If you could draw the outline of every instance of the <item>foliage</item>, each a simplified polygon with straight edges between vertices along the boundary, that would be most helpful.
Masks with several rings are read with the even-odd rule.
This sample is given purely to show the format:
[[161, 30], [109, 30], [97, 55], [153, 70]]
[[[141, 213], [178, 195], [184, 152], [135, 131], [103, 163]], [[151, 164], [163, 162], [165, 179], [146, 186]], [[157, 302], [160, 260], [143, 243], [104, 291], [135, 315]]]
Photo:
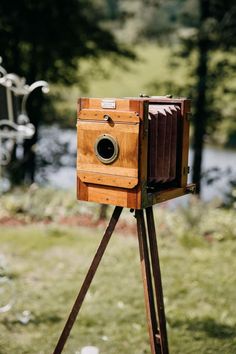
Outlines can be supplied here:
[[187, 207], [181, 207], [171, 212], [163, 211], [161, 210], [160, 214], [161, 214], [160, 218], [163, 229], [163, 235], [174, 234], [179, 239], [181, 243], [191, 248], [195, 245], [203, 245], [205, 241], [212, 242], [216, 240], [220, 241], [229, 240], [236, 240], [236, 228], [235, 211], [234, 209], [226, 210], [209, 203], [209, 204], [201, 202], [193, 197]]
[[78, 81], [77, 73], [78, 63], [78, 58], [85, 57], [98, 57], [105, 53], [116, 53], [124, 55], [130, 54], [130, 52], [119, 46], [111, 33], [105, 29], [102, 23], [104, 19], [103, 7], [96, 5], [94, 1], [89, 0], [76, 0], [62, 1], [44, 0], [39, 2], [20, 0], [15, 3], [2, 0], [0, 6], [0, 31], [1, 35], [0, 44], [4, 51], [2, 55], [8, 71], [15, 71], [20, 75], [26, 76], [30, 82], [42, 78], [51, 82], [62, 82], [65, 84], [70, 84]]
[[[235, 93], [235, 71], [235, 50], [236, 46], [235, 35], [236, 22], [235, 20], [236, 6], [233, 0], [224, 2], [220, 0], [189, 0], [179, 1], [166, 1], [160, 4], [156, 11], [152, 11], [147, 22], [146, 28], [144, 27], [143, 35], [146, 39], [150, 39], [165, 43], [169, 42], [182, 44], [182, 50], [180, 54], [188, 62], [189, 74], [191, 78], [191, 83], [180, 80], [179, 90], [172, 81], [170, 75], [167, 79], [167, 84], [172, 87], [174, 92], [183, 91], [180, 93], [193, 98], [193, 125], [194, 127], [193, 136], [194, 161], [193, 166], [193, 180], [197, 185], [197, 193], [200, 193], [200, 187], [203, 149], [205, 137], [214, 135], [216, 127], [222, 122], [223, 118], [227, 118], [228, 125], [226, 124], [229, 134], [228, 144], [234, 141], [236, 133], [234, 121], [235, 113], [235, 106], [233, 96]], [[192, 61], [186, 59], [191, 58], [194, 53], [195, 61], [193, 66]], [[227, 57], [230, 52], [231, 56]], [[175, 62], [176, 57], [173, 55]]]
[[[66, 85], [79, 82], [78, 67], [80, 58], [97, 58], [105, 55], [110, 58], [124, 57], [134, 58], [132, 51], [119, 44], [113, 34], [104, 25], [106, 18], [104, 11], [104, 1], [98, 2], [91, 0], [70, 0], [66, 1], [44, 0], [39, 2], [24, 0], [14, 2], [3, 0], [0, 4], [0, 46], [5, 50], [1, 53], [7, 72], [15, 72], [19, 75], [27, 77], [27, 82], [31, 83], [42, 78], [52, 83], [62, 83]], [[9, 167], [8, 172], [13, 183], [18, 184], [25, 182], [33, 182], [35, 178], [35, 156], [34, 147], [37, 142], [38, 125], [45, 120], [45, 116], [50, 116], [53, 110], [48, 98], [47, 109], [42, 110], [43, 102], [42, 96], [38, 93], [28, 103], [29, 116], [36, 129], [34, 137], [24, 143], [24, 159], [18, 159], [16, 153], [12, 153], [12, 163]]]
[[158, 8], [161, 2], [160, 0], [133, 0], [132, 2], [128, 0], [95, 0], [98, 4], [104, 3], [104, 13], [106, 17], [106, 27], [110, 29], [115, 35], [123, 41], [130, 44], [133, 43], [137, 40], [146, 24], [146, 20], [150, 18], [150, 14], [157, 8]]
[[[90, 261], [101, 238], [102, 231], [91, 229], [42, 225], [22, 227], [1, 227], [1, 251], [8, 265], [8, 273], [16, 291], [16, 301], [10, 312], [0, 314], [0, 353], [31, 354], [52, 352], [89, 265]], [[192, 245], [181, 242], [176, 237], [182, 222], [189, 221], [185, 229], [190, 237], [192, 227], [195, 227], [199, 216], [203, 217], [203, 208], [197, 212], [192, 205], [194, 216], [182, 215], [182, 220], [178, 219], [179, 214], [171, 213], [168, 218], [168, 230], [164, 231], [164, 225], [160, 219], [166, 211], [160, 208], [156, 210], [159, 249], [161, 262], [170, 350], [175, 353], [207, 353], [211, 354], [220, 352], [230, 354], [235, 352], [236, 339], [235, 326], [235, 265], [235, 240], [223, 236], [224, 242], [210, 242], [206, 239], [201, 243], [196, 244], [194, 232]], [[146, 326], [137, 242], [136, 238], [116, 234], [111, 240], [105, 255], [65, 349], [65, 353], [74, 353], [86, 345], [96, 345], [102, 353], [144, 354], [150, 351]], [[224, 217], [219, 208], [218, 214], [210, 214], [209, 218], [218, 222], [231, 223], [231, 219], [224, 222]], [[24, 322], [25, 310], [29, 315], [28, 322]], [[135, 223], [135, 219], [129, 214], [129, 223]], [[174, 217], [174, 229], [170, 225]]]
[[[158, 213], [158, 220], [160, 224], [160, 236], [174, 235], [183, 243], [190, 241], [191, 246], [196, 240], [196, 244], [202, 244], [206, 240], [210, 241], [217, 240], [230, 240], [236, 238], [236, 221], [234, 209], [226, 209], [218, 207], [212, 204], [203, 203], [194, 198], [190, 200], [187, 207], [185, 206], [172, 210], [157, 207]], [[0, 217], [16, 217], [23, 221], [49, 221], [58, 222], [63, 218], [82, 215], [87, 215], [92, 219], [97, 218], [99, 205], [91, 203], [78, 203], [73, 191], [57, 190], [46, 188], [40, 188], [33, 184], [26, 194], [24, 189], [18, 189], [1, 197]], [[127, 220], [131, 216], [124, 213], [124, 219]], [[112, 208], [109, 206], [109, 215]]]
[[[166, 78], [170, 76], [176, 87], [179, 82], [185, 82], [188, 78], [188, 72], [184, 61], [179, 61], [175, 63], [171, 61], [171, 49], [164, 46], [156, 45], [152, 43], [144, 43], [141, 45], [139, 44], [132, 47], [136, 55], [139, 60], [126, 62], [125, 71], [123, 67], [117, 66], [107, 60], [107, 58], [102, 58], [97, 62], [98, 72], [93, 70], [94, 64], [93, 60], [81, 60], [81, 74], [87, 77], [88, 87], [86, 91], [77, 85], [67, 88], [59, 86], [55, 86], [51, 89], [56, 96], [59, 92], [62, 94], [63, 100], [57, 104], [57, 112], [67, 118], [67, 123], [74, 128], [75, 124], [75, 102], [79, 96], [87, 95], [93, 97], [124, 97], [137, 96], [141, 93], [146, 93], [152, 95], [163, 95], [176, 92], [165, 86]], [[159, 83], [158, 87], [155, 85], [150, 85], [155, 78], [155, 83]], [[101, 76], [101, 72], [106, 74]]]
[[[96, 72], [91, 69], [93, 66], [93, 60], [86, 60], [81, 62], [81, 73], [87, 77], [87, 81], [88, 86], [86, 90], [76, 85], [69, 88], [58, 86], [52, 87], [52, 93], [56, 95], [60, 93], [63, 99], [57, 103], [57, 114], [64, 123], [74, 128], [75, 124], [75, 102], [79, 96], [87, 95], [93, 97], [114, 97], [137, 96], [141, 93], [146, 93], [152, 95], [162, 95], [171, 94], [178, 96], [196, 97], [196, 78], [191, 74], [191, 70], [196, 67], [196, 53], [194, 53], [188, 58], [181, 57], [182, 48], [180, 44], [171, 47], [163, 46], [152, 42], [133, 46], [133, 48], [139, 60], [132, 62], [127, 62], [125, 68], [109, 63], [105, 58], [101, 58], [96, 65], [100, 70]], [[210, 121], [205, 138], [205, 142], [223, 147], [236, 146], [235, 140], [236, 122], [234, 118], [236, 109], [236, 103], [233, 92], [236, 88], [234, 78], [234, 74], [230, 71], [222, 76], [221, 83], [212, 93], [212, 101], [215, 105], [215, 115], [212, 113]], [[212, 72], [219, 56], [223, 57], [225, 53], [213, 53], [210, 59], [212, 63]], [[234, 56], [231, 54], [226, 56], [230, 62], [233, 62]], [[194, 103], [192, 106], [193, 115], [195, 112]], [[119, 81], [119, 85], [113, 84]], [[102, 71], [106, 76], [101, 75]]]
[[235, 179], [231, 179], [229, 182], [229, 190], [226, 196], [226, 200], [225, 205], [227, 208], [232, 208], [236, 209], [236, 181]]
[[26, 194], [24, 189], [15, 189], [14, 192], [1, 196], [0, 215], [3, 217], [10, 216], [15, 216], [23, 220], [30, 221], [51, 220], [55, 221], [61, 217], [65, 216], [78, 215], [84, 210], [90, 214], [93, 213], [89, 209], [80, 205], [76, 200], [75, 195], [71, 192], [67, 192], [64, 190], [56, 190], [48, 188], [40, 188], [34, 183], [28, 190]]
[[[186, 49], [191, 53], [193, 50], [197, 50], [197, 64], [194, 73], [197, 79], [196, 89], [194, 125], [193, 142], [194, 157], [193, 168], [193, 180], [196, 184], [196, 191], [200, 195], [201, 187], [202, 160], [203, 156], [204, 140], [211, 117], [214, 117], [214, 124], [220, 116], [219, 111], [216, 110], [212, 99], [214, 90], [222, 79], [222, 68], [229, 66], [229, 62], [225, 58], [218, 61], [212, 73], [210, 66], [210, 55], [215, 51], [221, 49], [226, 52], [235, 50], [236, 46], [235, 35], [235, 17], [236, 7], [234, 1], [229, 1], [225, 2], [214, 0], [199, 0], [199, 14], [198, 23], [192, 36], [190, 36], [184, 41]], [[218, 67], [221, 69], [217, 72]], [[215, 114], [211, 114], [213, 110]]]

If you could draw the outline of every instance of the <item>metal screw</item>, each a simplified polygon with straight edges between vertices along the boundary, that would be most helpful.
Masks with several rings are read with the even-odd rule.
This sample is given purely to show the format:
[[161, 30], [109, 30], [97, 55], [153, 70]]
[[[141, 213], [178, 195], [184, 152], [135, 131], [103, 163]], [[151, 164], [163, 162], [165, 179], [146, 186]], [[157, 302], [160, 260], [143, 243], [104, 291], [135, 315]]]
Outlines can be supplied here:
[[103, 117], [104, 120], [107, 121], [111, 120], [111, 117], [109, 115], [105, 114]]
[[142, 92], [139, 96], [139, 97], [143, 98], [147, 97], [148, 99], [150, 96], [146, 94], [142, 94]]

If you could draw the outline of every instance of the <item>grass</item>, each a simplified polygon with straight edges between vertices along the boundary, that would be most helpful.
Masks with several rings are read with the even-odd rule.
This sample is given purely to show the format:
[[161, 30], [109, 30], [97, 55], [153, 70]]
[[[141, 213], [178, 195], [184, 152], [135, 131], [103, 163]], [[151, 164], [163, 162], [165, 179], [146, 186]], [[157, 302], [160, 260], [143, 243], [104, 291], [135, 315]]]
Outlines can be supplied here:
[[[178, 214], [158, 208], [157, 226], [160, 234], [159, 243], [170, 349], [171, 354], [198, 353], [235, 353], [236, 343], [236, 313], [235, 302], [236, 262], [235, 222], [233, 217], [218, 210], [209, 215], [209, 226], [200, 230], [198, 218], [205, 222], [203, 214], [207, 214], [207, 210], [192, 205], [193, 212], [190, 216], [186, 211]], [[42, 224], [14, 227], [1, 227], [0, 248], [8, 265], [6, 272], [11, 279], [15, 290], [16, 302], [10, 311], [0, 314], [0, 354], [44, 354], [52, 352], [94, 253], [103, 231], [103, 227], [95, 229], [60, 226], [54, 223], [47, 225]], [[86, 345], [99, 346], [101, 354], [139, 354], [150, 353], [146, 326], [137, 242], [135, 237], [116, 234], [113, 237], [86, 299], [80, 315], [71, 334], [64, 352], [74, 353]], [[19, 319], [25, 310], [30, 311], [31, 320], [25, 326]], [[215, 238], [209, 238], [209, 230], [213, 231], [213, 218], [218, 226]], [[185, 220], [186, 226], [180, 233], [179, 226]], [[136, 221], [129, 215], [129, 222], [133, 223]], [[231, 228], [225, 229], [230, 222]]]

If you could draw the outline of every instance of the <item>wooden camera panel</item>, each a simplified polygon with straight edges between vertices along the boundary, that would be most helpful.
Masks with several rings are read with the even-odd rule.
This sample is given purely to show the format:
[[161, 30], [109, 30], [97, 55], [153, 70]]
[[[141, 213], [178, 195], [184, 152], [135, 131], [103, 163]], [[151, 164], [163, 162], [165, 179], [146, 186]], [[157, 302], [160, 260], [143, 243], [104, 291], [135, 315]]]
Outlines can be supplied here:
[[77, 167], [78, 199], [139, 209], [170, 199], [183, 195], [192, 191], [195, 186], [187, 185], [189, 138], [189, 125], [190, 101], [184, 98], [176, 99], [161, 97], [146, 97], [141, 98], [107, 99], [83, 98], [79, 99], [78, 106], [77, 132], [78, 136]]

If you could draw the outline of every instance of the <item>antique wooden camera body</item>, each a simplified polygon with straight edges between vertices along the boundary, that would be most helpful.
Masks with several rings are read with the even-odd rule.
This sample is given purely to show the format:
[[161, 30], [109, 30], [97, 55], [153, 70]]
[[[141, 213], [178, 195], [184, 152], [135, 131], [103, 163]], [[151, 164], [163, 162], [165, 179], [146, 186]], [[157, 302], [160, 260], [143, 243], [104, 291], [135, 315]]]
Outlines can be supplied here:
[[78, 139], [77, 162], [77, 185], [78, 199], [82, 200], [114, 205], [136, 209], [142, 209], [157, 203], [183, 195], [193, 191], [194, 186], [187, 185], [188, 165], [190, 100], [183, 98], [173, 98], [155, 96], [153, 97], [113, 99], [80, 98], [78, 102], [78, 114], [77, 127]]

